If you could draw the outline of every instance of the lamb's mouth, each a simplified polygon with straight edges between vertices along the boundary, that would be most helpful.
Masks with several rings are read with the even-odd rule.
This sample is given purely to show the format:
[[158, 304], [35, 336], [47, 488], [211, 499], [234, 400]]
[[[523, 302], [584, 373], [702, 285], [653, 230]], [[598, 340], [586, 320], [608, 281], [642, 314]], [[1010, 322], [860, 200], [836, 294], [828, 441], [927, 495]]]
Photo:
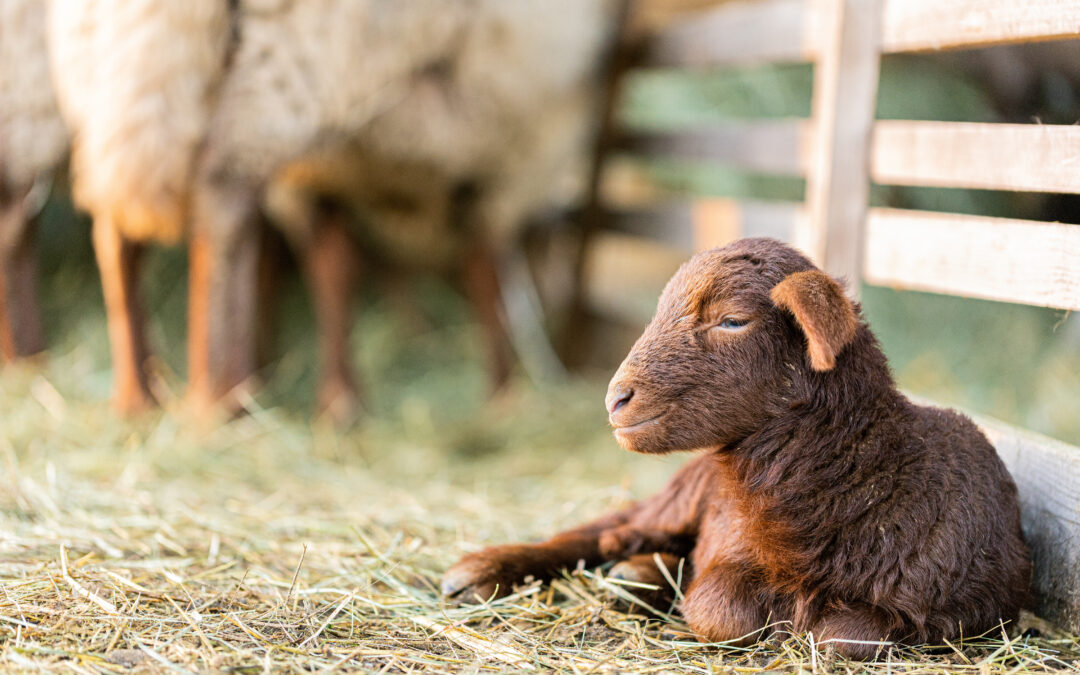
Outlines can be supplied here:
[[614, 426], [614, 434], [618, 439], [622, 436], [628, 435], [659, 424], [661, 419], [667, 414], [667, 410], [648, 418], [628, 425], [622, 425]]

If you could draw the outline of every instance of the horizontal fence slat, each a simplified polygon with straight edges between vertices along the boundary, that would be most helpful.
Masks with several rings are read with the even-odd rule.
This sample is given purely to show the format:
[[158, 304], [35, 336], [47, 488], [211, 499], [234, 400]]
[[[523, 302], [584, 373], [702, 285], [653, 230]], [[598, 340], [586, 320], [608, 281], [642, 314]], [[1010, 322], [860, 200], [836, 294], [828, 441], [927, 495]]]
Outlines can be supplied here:
[[975, 47], [1032, 41], [1080, 37], [1080, 4], [1072, 0], [885, 0], [882, 45], [885, 53], [928, 51], [951, 48]]
[[604, 215], [609, 227], [616, 232], [644, 237], [662, 244], [690, 252], [724, 244], [741, 237], [769, 237], [791, 242], [806, 216], [802, 204], [783, 202], [745, 201], [719, 198], [672, 202], [636, 209], [608, 209]]
[[1080, 631], [1080, 449], [1034, 433], [1014, 428], [997, 421], [976, 417], [976, 421], [994, 446], [1016, 482], [1019, 493], [1025, 537], [1031, 549], [1034, 564], [1033, 587], [1038, 615], [1070, 631]]
[[[875, 122], [871, 158], [871, 178], [882, 184], [1046, 192], [1080, 193], [1080, 126], [883, 120]], [[754, 122], [733, 122], [691, 131], [628, 133], [618, 143], [620, 150], [733, 164], [753, 171], [804, 176], [814, 149], [813, 129], [805, 119]]]
[[[751, 0], [722, 5], [679, 21], [655, 35], [646, 52], [644, 65], [701, 67], [706, 66], [735, 66], [759, 63], [806, 62], [815, 60], [819, 52], [820, 20], [818, 4], [812, 0]], [[1069, 0], [884, 0], [881, 49], [883, 53], [921, 52], [1073, 38], [1080, 38], [1080, 5]]]
[[624, 151], [730, 164], [753, 171], [801, 176], [805, 175], [810, 152], [810, 124], [804, 120], [778, 120], [780, 121], [735, 122], [713, 125], [707, 128], [681, 131], [628, 133], [618, 140], [617, 148]]
[[870, 209], [865, 238], [864, 279], [871, 284], [1080, 311], [1080, 226], [1051, 223], [891, 209]]
[[880, 121], [875, 124], [872, 143], [871, 178], [881, 184], [993, 189], [1021, 191], [1080, 193], [1080, 127], [1069, 125], [1008, 124], [905, 121]]
[[792, 63], [812, 61], [816, 52], [817, 19], [814, 3], [801, 0], [760, 0], [726, 3], [717, 8], [694, 14], [656, 34], [648, 44], [643, 65], [669, 67], [733, 66], [785, 62]]

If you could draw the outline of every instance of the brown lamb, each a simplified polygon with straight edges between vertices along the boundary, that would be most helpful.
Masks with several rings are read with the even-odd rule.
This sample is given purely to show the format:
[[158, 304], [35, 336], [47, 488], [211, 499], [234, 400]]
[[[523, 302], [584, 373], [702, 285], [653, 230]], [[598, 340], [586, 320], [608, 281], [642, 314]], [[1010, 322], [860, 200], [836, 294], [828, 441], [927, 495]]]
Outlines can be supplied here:
[[1016, 487], [994, 449], [970, 419], [952, 411], [916, 405], [898, 391], [877, 341], [840, 284], [796, 251], [772, 239], [746, 239], [695, 256], [674, 275], [661, 296], [656, 315], [612, 379], [606, 401], [615, 436], [623, 448], [648, 454], [699, 449], [700, 455], [679, 471], [662, 492], [592, 523], [537, 544], [497, 546], [464, 557], [443, 578], [443, 593], [465, 599], [502, 595], [530, 575], [541, 579], [582, 560], [589, 566], [617, 559], [613, 576], [660, 582], [652, 552], [669, 566], [685, 555], [690, 573], [681, 610], [691, 629], [703, 640], [752, 642], [772, 631], [812, 632], [819, 643], [833, 643], [838, 653], [854, 658], [870, 658], [886, 643], [935, 643], [984, 632], [1015, 618], [1028, 597], [1031, 565], [1021, 529]]

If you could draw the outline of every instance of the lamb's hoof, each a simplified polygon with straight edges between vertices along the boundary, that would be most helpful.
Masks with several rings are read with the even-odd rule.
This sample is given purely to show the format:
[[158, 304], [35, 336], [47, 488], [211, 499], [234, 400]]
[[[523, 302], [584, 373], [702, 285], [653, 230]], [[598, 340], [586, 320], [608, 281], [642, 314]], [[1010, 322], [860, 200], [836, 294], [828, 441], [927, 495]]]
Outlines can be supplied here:
[[442, 594], [452, 601], [466, 603], [482, 603], [508, 595], [513, 591], [514, 584], [522, 582], [534, 575], [537, 563], [537, 551], [527, 545], [504, 545], [490, 548], [465, 556], [446, 572], [441, 583]]
[[[675, 590], [658, 566], [653, 554], [639, 554], [618, 563], [606, 575], [609, 580], [630, 582], [630, 584], [618, 584], [620, 590], [632, 595], [645, 604], [661, 612], [669, 610], [676, 598]], [[677, 575], [678, 558], [669, 554], [660, 554], [661, 562], [673, 578]]]
[[667, 583], [651, 560], [647, 561], [633, 560], [626, 560], [618, 563], [611, 569], [607, 576], [610, 579], [660, 586], [662, 584], [667, 586]]
[[440, 585], [441, 592], [449, 600], [461, 603], [483, 603], [509, 593], [511, 584], [503, 581], [487, 561], [477, 557], [469, 556], [450, 568], [444, 575]]

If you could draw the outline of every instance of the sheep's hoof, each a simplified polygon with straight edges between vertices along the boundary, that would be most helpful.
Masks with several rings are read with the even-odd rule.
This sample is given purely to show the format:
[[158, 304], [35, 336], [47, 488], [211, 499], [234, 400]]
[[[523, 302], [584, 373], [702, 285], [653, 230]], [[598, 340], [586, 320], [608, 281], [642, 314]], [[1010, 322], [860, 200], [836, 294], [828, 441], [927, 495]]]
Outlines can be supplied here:
[[317, 403], [317, 418], [322, 419], [328, 419], [335, 427], [344, 428], [354, 425], [361, 417], [363, 410], [362, 399], [356, 386], [347, 380], [341, 379], [325, 380], [318, 388]]
[[156, 407], [157, 403], [148, 390], [140, 387], [132, 390], [121, 390], [116, 392], [111, 400], [112, 409], [119, 415], [123, 417], [135, 417]]
[[255, 394], [261, 387], [260, 381], [253, 376], [236, 386], [222, 393], [208, 386], [190, 385], [184, 399], [184, 407], [193, 418], [204, 424], [214, 425], [227, 422], [244, 416], [248, 411]]

